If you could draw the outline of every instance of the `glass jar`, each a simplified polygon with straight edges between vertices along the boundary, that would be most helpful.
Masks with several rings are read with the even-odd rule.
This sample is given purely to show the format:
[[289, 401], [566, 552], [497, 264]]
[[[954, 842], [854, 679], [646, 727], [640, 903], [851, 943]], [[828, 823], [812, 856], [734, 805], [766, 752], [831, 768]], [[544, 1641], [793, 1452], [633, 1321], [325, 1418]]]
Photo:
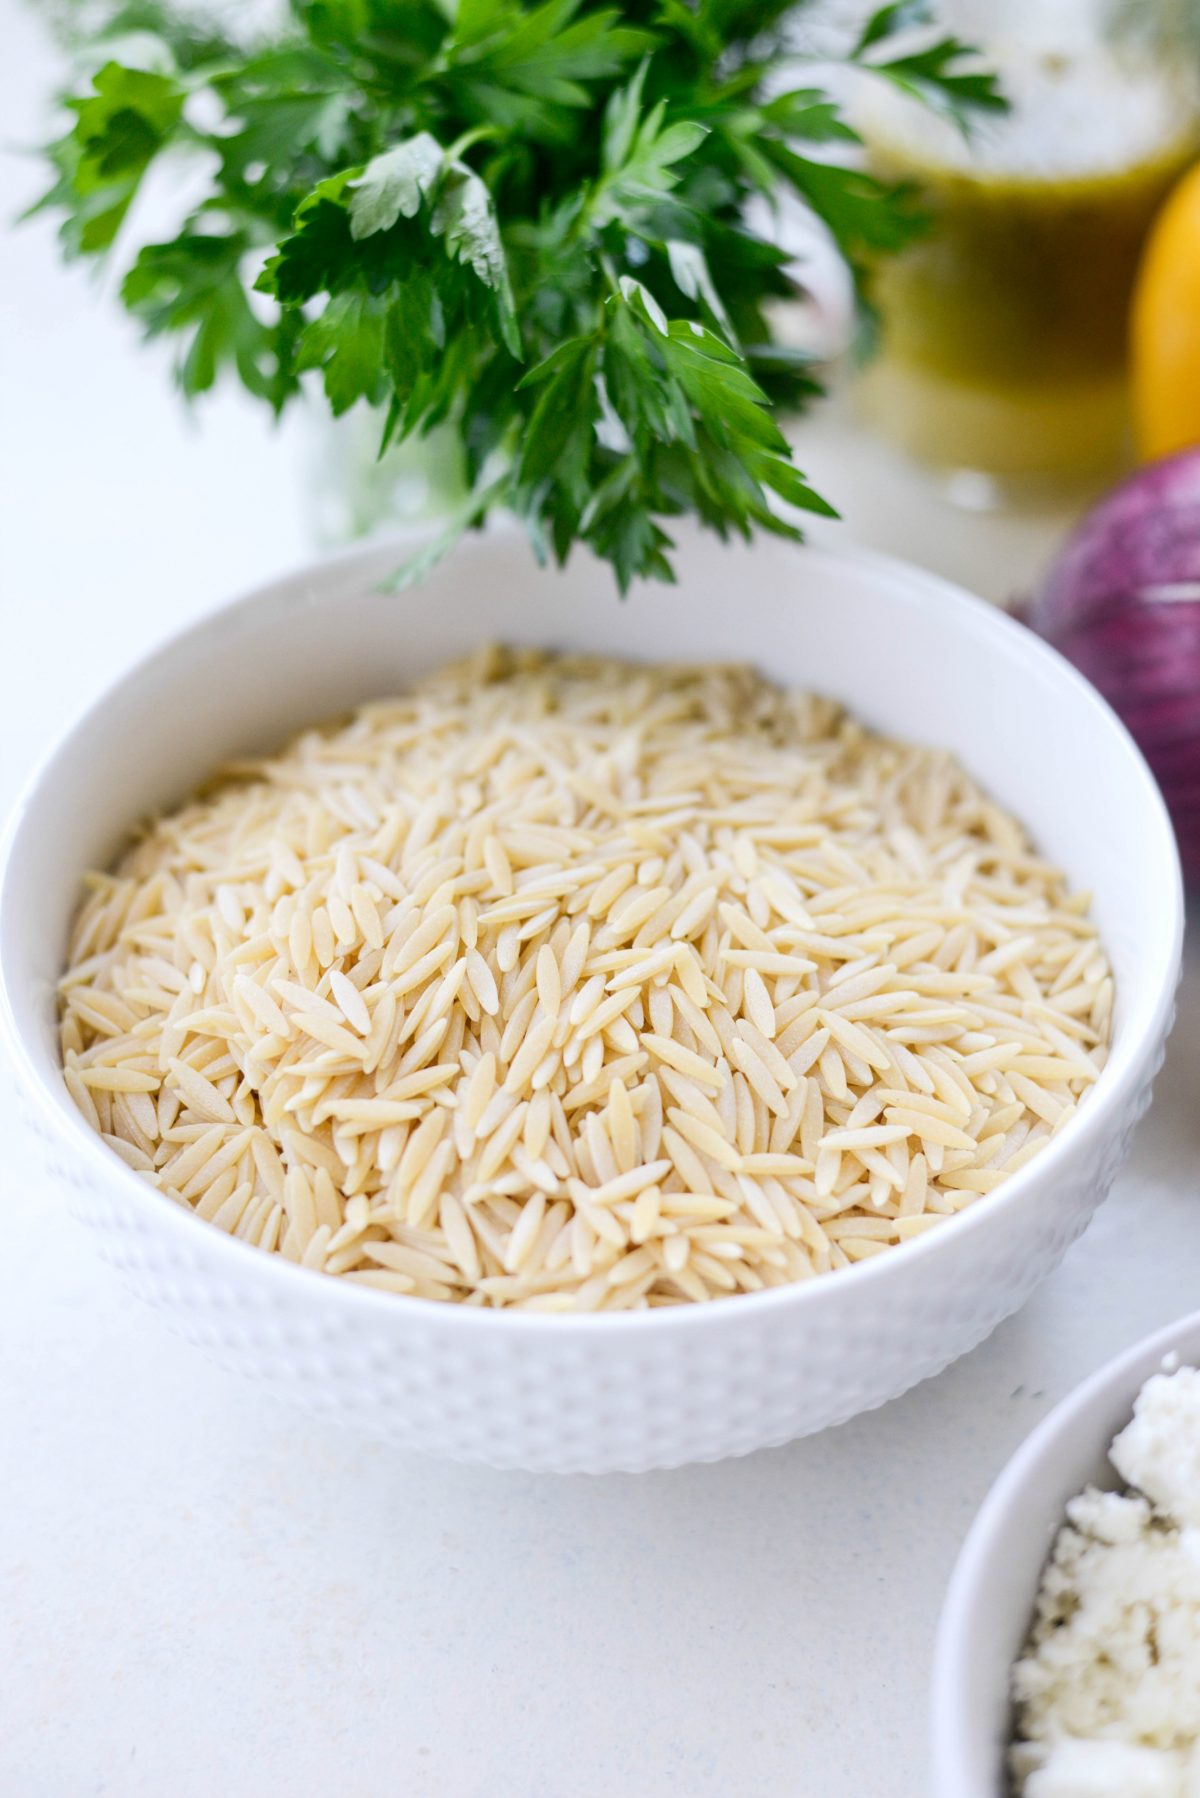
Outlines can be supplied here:
[[408, 439], [378, 455], [384, 415], [361, 404], [342, 417], [332, 419], [322, 396], [312, 395], [306, 507], [314, 543], [324, 550], [354, 542], [386, 539], [405, 529], [427, 526], [448, 516], [467, 497], [457, 433], [449, 426], [439, 426], [427, 436]]
[[980, 43], [1012, 103], [1009, 114], [980, 121], [969, 137], [878, 83], [859, 118], [874, 173], [918, 184], [931, 223], [925, 236], [878, 270], [874, 292], [882, 319], [881, 353], [862, 378], [861, 397], [866, 415], [895, 443], [952, 479], [951, 489], [970, 504], [1051, 492], [1110, 478], [1128, 457], [1126, 346], [1129, 302], [1142, 243], [1161, 199], [1197, 148], [1197, 114], [1191, 84], [1147, 44], [1110, 43], [1080, 9], [1004, 7], [1004, 37], [979, 16], [947, 20]]

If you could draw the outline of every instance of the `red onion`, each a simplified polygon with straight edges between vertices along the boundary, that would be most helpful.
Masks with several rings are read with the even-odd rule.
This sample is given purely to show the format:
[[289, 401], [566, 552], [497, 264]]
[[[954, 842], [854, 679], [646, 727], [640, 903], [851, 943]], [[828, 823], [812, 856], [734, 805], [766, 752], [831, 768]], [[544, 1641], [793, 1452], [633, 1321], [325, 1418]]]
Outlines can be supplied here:
[[1090, 679], [1128, 726], [1158, 780], [1174, 822], [1188, 879], [1200, 882], [1200, 451], [1198, 447], [1142, 468], [1111, 493], [1086, 516], [1054, 564], [1040, 594], [1025, 613], [1026, 620]]

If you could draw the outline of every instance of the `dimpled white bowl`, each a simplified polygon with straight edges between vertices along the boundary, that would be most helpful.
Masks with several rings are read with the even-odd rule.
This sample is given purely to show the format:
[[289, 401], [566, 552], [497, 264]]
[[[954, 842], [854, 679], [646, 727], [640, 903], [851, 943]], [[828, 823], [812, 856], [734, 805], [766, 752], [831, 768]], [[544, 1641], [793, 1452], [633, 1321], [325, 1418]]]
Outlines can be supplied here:
[[1006, 1761], [1012, 1726], [1009, 1681], [1011, 1668], [1029, 1632], [1041, 1572], [1065, 1516], [1066, 1502], [1089, 1484], [1116, 1491], [1122, 1484], [1106, 1456], [1113, 1437], [1129, 1422], [1138, 1391], [1171, 1354], [1183, 1365], [1200, 1365], [1200, 1311], [1170, 1325], [1116, 1357], [1074, 1391], [1042, 1421], [1005, 1467], [978, 1513], [956, 1564], [939, 1626], [932, 1685], [932, 1743], [935, 1798], [1006, 1798]]
[[[629, 1471], [741, 1454], [833, 1425], [896, 1396], [974, 1346], [1023, 1302], [1086, 1224], [1121, 1163], [1162, 1055], [1179, 967], [1182, 906], [1174, 839], [1157, 790], [1130, 738], [1092, 689], [1022, 627], [942, 581], [882, 558], [767, 542], [733, 548], [681, 531], [677, 588], [648, 587], [619, 602], [608, 569], [578, 555], [566, 572], [540, 571], [516, 534], [497, 533], [465, 542], [424, 584], [397, 596], [377, 590], [399, 552], [374, 549], [304, 571], [251, 594], [176, 637], [113, 685], [72, 729], [32, 782], [10, 830], [0, 910], [2, 1014], [48, 1167], [106, 1255], [173, 1328], [231, 1367], [352, 1426], [432, 1453], [527, 1469]], [[229, 755], [279, 745], [292, 731], [389, 691], [484, 639], [584, 648], [639, 658], [747, 658], [781, 681], [837, 695], [874, 728], [953, 749], [1093, 901], [1118, 986], [1113, 1052], [1098, 1084], [1058, 1139], [1011, 1181], [935, 1231], [846, 1272], [788, 1288], [669, 1310], [580, 1318], [491, 1312], [388, 1295], [300, 1269], [231, 1238], [145, 1186], [78, 1116], [60, 1080], [53, 999], [82, 870], [110, 862], [131, 822], [182, 797]]]

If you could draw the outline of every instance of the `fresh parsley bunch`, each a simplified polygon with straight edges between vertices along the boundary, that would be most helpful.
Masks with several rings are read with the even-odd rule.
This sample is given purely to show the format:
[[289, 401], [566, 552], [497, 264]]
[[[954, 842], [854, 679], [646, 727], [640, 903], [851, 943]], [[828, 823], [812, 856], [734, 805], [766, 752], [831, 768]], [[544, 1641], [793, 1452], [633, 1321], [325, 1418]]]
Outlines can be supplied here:
[[[446, 537], [504, 505], [521, 518], [540, 557], [564, 559], [578, 540], [611, 563], [622, 591], [638, 575], [670, 579], [668, 520], [692, 513], [722, 536], [756, 527], [797, 536], [770, 496], [806, 511], [829, 511], [795, 466], [774, 414], [800, 405], [815, 389], [803, 355], [772, 340], [771, 304], [793, 293], [782, 250], [746, 225], [748, 203], [790, 189], [826, 222], [861, 286], [872, 258], [903, 246], [919, 223], [913, 196], [838, 160], [856, 137], [818, 85], [778, 87], [788, 5], [768, 0], [293, 0], [277, 33], [253, 44], [159, 3], [125, 5], [89, 43], [123, 48], [123, 60], [104, 60], [85, 91], [66, 97], [72, 127], [49, 151], [58, 177], [40, 205], [61, 211], [65, 252], [94, 258], [112, 250], [147, 171], [164, 160], [194, 159], [206, 188], [174, 237], [137, 248], [121, 281], [121, 300], [150, 334], [177, 338], [181, 387], [197, 395], [228, 371], [278, 413], [314, 370], [336, 415], [363, 400], [381, 414], [381, 447], [446, 423], [458, 437], [469, 498]], [[915, 51], [893, 41], [919, 11], [903, 0], [874, 13], [848, 57], [956, 117], [1004, 103], [955, 38], [927, 36]]]

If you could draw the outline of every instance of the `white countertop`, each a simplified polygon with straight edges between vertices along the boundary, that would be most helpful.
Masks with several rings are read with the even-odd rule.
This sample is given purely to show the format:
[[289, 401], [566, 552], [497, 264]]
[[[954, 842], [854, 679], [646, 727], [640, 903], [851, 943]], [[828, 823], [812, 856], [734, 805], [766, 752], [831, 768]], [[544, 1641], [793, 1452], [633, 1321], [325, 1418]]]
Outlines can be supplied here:
[[[959, 1542], [991, 1478], [1032, 1424], [1081, 1377], [1122, 1346], [1200, 1302], [1200, 1104], [1200, 943], [1192, 942], [1176, 1037], [1132, 1162], [1090, 1232], [1022, 1314], [940, 1379], [840, 1431], [738, 1462], [659, 1475], [559, 1480], [445, 1466], [371, 1446], [276, 1406], [172, 1339], [94, 1258], [6, 1113], [0, 1180], [0, 1787], [3, 1798], [424, 1798], [923, 1798], [927, 1671], [941, 1595]], [[152, 355], [83, 274], [58, 271], [48, 226], [4, 236], [0, 296], [0, 610], [0, 808], [54, 732], [108, 675], [186, 617], [306, 555], [305, 430], [273, 431], [230, 396], [187, 421]], [[948, 512], [908, 470], [829, 419], [805, 426], [803, 455], [860, 535], [1003, 597], [1032, 578], [1060, 521], [977, 519]], [[39, 135], [38, 100], [53, 72], [31, 8], [0, 0], [0, 111], [9, 143]], [[0, 169], [0, 217], [31, 195], [31, 173], [8, 157]]]

